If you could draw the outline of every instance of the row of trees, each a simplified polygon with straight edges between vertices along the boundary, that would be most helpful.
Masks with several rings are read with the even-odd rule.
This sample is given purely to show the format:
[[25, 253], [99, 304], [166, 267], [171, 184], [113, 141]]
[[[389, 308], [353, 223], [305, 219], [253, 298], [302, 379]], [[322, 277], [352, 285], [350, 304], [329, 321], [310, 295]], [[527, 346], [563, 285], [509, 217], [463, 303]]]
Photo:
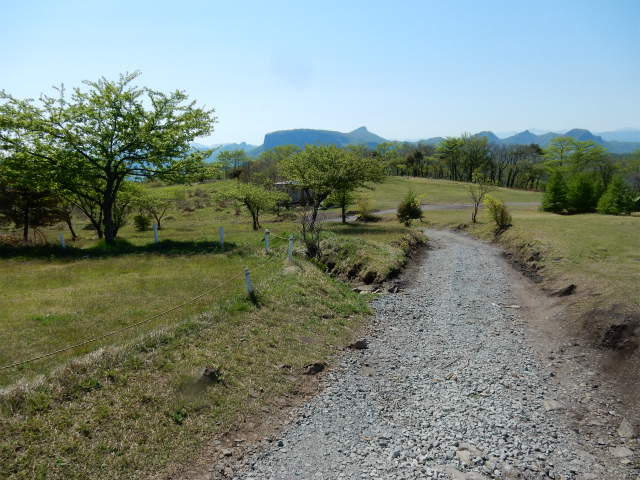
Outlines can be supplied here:
[[334, 144], [305, 145], [303, 149], [293, 146], [282, 146], [263, 152], [259, 158], [236, 167], [230, 174], [236, 181], [222, 190], [222, 195], [243, 202], [251, 214], [255, 230], [259, 225], [258, 212], [274, 207], [277, 203], [285, 203], [290, 200], [287, 194], [276, 186], [288, 186], [300, 190], [305, 203], [310, 206], [310, 222], [315, 224], [319, 209], [325, 203], [340, 206], [342, 221], [346, 223], [346, 215], [348, 207], [357, 201], [356, 189], [369, 188], [369, 184], [383, 182], [387, 176], [385, 165], [369, 153], [365, 146], [349, 146], [341, 148]]
[[443, 179], [467, 182], [472, 182], [474, 174], [480, 173], [498, 187], [542, 190], [556, 169], [561, 169], [566, 180], [575, 173], [588, 171], [601, 182], [605, 190], [615, 175], [621, 175], [634, 193], [640, 195], [640, 164], [638, 151], [627, 155], [611, 155], [600, 145], [592, 141], [578, 141], [571, 137], [559, 137], [552, 140], [547, 147], [543, 148], [536, 144], [524, 145], [502, 145], [490, 143], [487, 137], [465, 134], [459, 137], [445, 137], [437, 145], [388, 142], [379, 144], [371, 153], [383, 160], [390, 174]]
[[[264, 152], [256, 159], [250, 160], [242, 150], [219, 152], [217, 163], [204, 163], [213, 150], [194, 150], [190, 144], [196, 137], [210, 135], [216, 122], [213, 111], [198, 107], [181, 91], [166, 94], [131, 84], [141, 73], [120, 75], [119, 81], [84, 82], [88, 90], [74, 89], [70, 97], [60, 86], [55, 97], [41, 95], [38, 106], [33, 100], [19, 100], [2, 91], [0, 97], [0, 215], [24, 225], [25, 233], [29, 225], [69, 220], [72, 209], [79, 209], [85, 214], [101, 238], [112, 244], [127, 212], [133, 205], [155, 216], [158, 224], [167, 206], [157, 198], [143, 195], [135, 183], [146, 179], [182, 182], [227, 177], [237, 181], [220, 194], [246, 204], [258, 229], [260, 212], [287, 201], [286, 196], [276, 188], [276, 183], [285, 180], [302, 190], [312, 208], [311, 215], [314, 222], [322, 202], [340, 205], [345, 222], [347, 207], [356, 201], [355, 191], [372, 183], [382, 182], [389, 173], [473, 182], [482, 177], [486, 184], [520, 188], [540, 188], [548, 178], [548, 210], [592, 211], [611, 185], [623, 193], [625, 206], [633, 191], [640, 194], [640, 153], [618, 163], [594, 142], [580, 142], [568, 137], [556, 138], [545, 150], [534, 144], [507, 146], [489, 144], [486, 137], [465, 135], [445, 138], [437, 146], [391, 142], [382, 143], [372, 150], [362, 146], [340, 148], [335, 145], [280, 146]], [[601, 211], [613, 211], [603, 206]]]
[[584, 213], [597, 211], [608, 214], [630, 213], [634, 208], [634, 198], [640, 195], [640, 150], [637, 150], [621, 162], [613, 162], [601, 146], [591, 141], [577, 141], [569, 136], [553, 139], [543, 153], [544, 163], [548, 176], [545, 192], [541, 206], [543, 210], [553, 212]]
[[497, 185], [511, 188], [536, 189], [540, 187], [544, 172], [542, 161], [543, 150], [537, 144], [525, 145], [499, 145], [489, 143], [487, 137], [464, 134], [459, 137], [446, 137], [436, 145], [421, 143], [416, 144], [395, 142], [380, 143], [371, 153], [381, 159], [387, 164], [389, 173], [393, 175], [405, 175], [468, 182], [472, 181], [474, 173], [481, 173]]
[[183, 183], [212, 178], [231, 178], [237, 180], [217, 194], [243, 203], [253, 216], [254, 228], [258, 228], [260, 212], [288, 201], [288, 196], [275, 188], [276, 180], [286, 179], [302, 189], [312, 208], [313, 222], [322, 203], [328, 201], [340, 205], [345, 219], [347, 206], [355, 200], [354, 191], [368, 182], [382, 182], [387, 174], [381, 162], [361, 147], [338, 148], [334, 145], [312, 145], [302, 149], [290, 146], [279, 147], [263, 153], [258, 161], [249, 161], [242, 150], [218, 153], [218, 163], [204, 163], [213, 150], [195, 151], [190, 144], [196, 137], [210, 135], [216, 120], [212, 111], [197, 107], [182, 91], [167, 94], [132, 85], [140, 73], [120, 75], [119, 81], [109, 81], [103, 78], [96, 82], [85, 81], [86, 91], [76, 88], [69, 97], [62, 85], [54, 98], [42, 94], [37, 105], [33, 100], [19, 100], [4, 92], [0, 92], [0, 216], [23, 226], [26, 239], [29, 226], [43, 226], [66, 220], [72, 230], [70, 213], [76, 208], [85, 214], [100, 237], [112, 244], [124, 220], [125, 213], [134, 209], [154, 216], [158, 225], [168, 206], [168, 201], [139, 186], [142, 180], [160, 180]]

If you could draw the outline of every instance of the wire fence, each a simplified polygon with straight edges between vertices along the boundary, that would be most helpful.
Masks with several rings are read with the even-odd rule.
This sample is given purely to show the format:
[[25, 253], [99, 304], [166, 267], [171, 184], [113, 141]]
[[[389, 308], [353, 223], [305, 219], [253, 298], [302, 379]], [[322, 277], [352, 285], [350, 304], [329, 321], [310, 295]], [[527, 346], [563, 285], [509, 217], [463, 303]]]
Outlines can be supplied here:
[[[247, 289], [251, 295], [253, 292], [250, 281], [247, 277], [249, 274], [249, 269], [245, 269], [244, 271], [235, 275], [212, 288], [190, 299], [156, 314], [130, 325], [90, 339], [53, 351], [11, 364], [0, 366], [0, 371], [6, 370], [72, 350], [107, 338], [149, 322], [192, 303], [199, 299], [212, 293], [239, 278], [244, 276], [247, 283]], [[267, 254], [274, 253], [281, 254], [285, 251], [277, 252], [269, 249], [268, 243], [269, 235], [289, 242], [289, 260], [292, 260], [292, 249], [294, 237], [292, 234], [289, 238], [276, 235], [266, 229], [264, 239], [259, 242], [265, 242], [265, 251]], [[252, 269], [254, 272], [261, 270], [281, 256], [273, 254], [270, 259]], [[245, 234], [248, 232], [235, 232]]]

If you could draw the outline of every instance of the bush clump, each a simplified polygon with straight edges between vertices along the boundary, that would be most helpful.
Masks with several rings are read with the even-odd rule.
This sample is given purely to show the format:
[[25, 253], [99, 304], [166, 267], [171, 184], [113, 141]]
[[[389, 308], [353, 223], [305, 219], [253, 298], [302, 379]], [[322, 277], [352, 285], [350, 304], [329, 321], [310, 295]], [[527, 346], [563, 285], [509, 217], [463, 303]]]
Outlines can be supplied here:
[[397, 217], [398, 221], [409, 227], [414, 219], [422, 219], [423, 215], [421, 208], [421, 204], [422, 196], [419, 197], [410, 189], [407, 193], [397, 209]]
[[483, 202], [486, 209], [486, 213], [495, 223], [497, 231], [500, 232], [505, 230], [512, 225], [512, 218], [504, 202], [491, 196], [487, 195]]
[[374, 222], [380, 219], [374, 215], [372, 211], [372, 207], [374, 200], [373, 196], [369, 195], [360, 195], [356, 200], [356, 205], [358, 212], [357, 216], [358, 220], [365, 222]]
[[146, 216], [141, 214], [142, 215], [136, 215], [134, 218], [134, 224], [135, 230], [140, 231], [146, 231], [150, 229], [151, 224], [151, 220], [150, 218]]

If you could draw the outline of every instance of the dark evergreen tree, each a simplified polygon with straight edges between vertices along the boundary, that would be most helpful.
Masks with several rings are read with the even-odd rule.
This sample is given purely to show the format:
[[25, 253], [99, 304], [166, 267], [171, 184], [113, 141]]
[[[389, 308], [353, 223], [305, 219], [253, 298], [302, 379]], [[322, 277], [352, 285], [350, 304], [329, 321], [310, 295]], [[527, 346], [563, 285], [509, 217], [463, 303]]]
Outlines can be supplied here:
[[629, 214], [634, 208], [634, 203], [631, 189], [622, 175], [616, 175], [608, 186], [607, 190], [600, 199], [597, 206], [597, 211], [601, 213], [613, 215], [622, 214], [620, 213]]
[[599, 199], [603, 193], [603, 189], [601, 181], [593, 174], [589, 173], [578, 173], [571, 176], [567, 184], [567, 210], [571, 213], [583, 213], [594, 212], [597, 207]]
[[558, 168], [551, 173], [551, 174], [547, 182], [545, 192], [541, 204], [541, 209], [544, 211], [559, 213], [567, 208], [567, 198], [568, 188], [562, 172]]
[[67, 213], [62, 205], [62, 199], [58, 196], [48, 191], [42, 191], [32, 190], [25, 188], [11, 188], [4, 184], [0, 184], [0, 215], [8, 219], [13, 222], [16, 228], [23, 228], [23, 238], [25, 242], [28, 240], [28, 232], [29, 228], [53, 225], [65, 220]]

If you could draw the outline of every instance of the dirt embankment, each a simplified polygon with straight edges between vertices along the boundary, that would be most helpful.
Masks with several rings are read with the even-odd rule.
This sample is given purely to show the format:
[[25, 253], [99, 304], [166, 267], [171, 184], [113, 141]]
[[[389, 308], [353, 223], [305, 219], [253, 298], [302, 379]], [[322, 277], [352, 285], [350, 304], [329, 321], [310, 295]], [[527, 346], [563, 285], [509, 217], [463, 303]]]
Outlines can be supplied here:
[[[503, 242], [499, 237], [495, 240], [514, 269], [514, 281], [520, 290], [524, 311], [530, 320], [529, 333], [545, 354], [545, 361], [557, 368], [559, 372], [568, 370], [566, 357], [579, 358], [596, 372], [598, 377], [611, 385], [613, 394], [631, 417], [640, 418], [640, 313], [634, 305], [618, 305], [611, 308], [585, 308], [586, 301], [594, 294], [588, 289], [569, 281], [561, 282], [545, 271], [545, 253], [542, 248], [531, 243], [521, 245]], [[598, 388], [594, 380], [590, 388]]]

